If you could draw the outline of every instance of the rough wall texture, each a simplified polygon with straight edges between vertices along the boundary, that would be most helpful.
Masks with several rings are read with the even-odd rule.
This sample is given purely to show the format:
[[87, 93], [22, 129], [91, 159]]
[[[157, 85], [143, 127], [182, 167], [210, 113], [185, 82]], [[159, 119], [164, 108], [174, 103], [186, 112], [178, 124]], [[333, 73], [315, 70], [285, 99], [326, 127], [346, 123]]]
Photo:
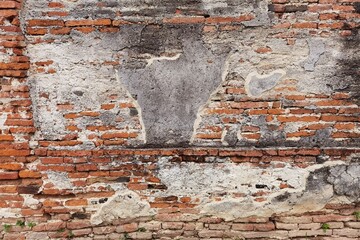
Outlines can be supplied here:
[[200, 0], [124, 0], [0, 0], [0, 218], [2, 239], [308, 239], [360, 239], [360, 70], [360, 2], [356, 0], [274, 0], [270, 1]]

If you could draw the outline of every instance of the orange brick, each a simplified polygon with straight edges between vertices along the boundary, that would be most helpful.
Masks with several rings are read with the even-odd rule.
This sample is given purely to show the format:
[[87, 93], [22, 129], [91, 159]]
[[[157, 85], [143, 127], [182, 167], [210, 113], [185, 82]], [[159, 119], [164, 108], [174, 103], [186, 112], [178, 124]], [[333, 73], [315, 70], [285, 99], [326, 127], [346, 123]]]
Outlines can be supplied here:
[[250, 20], [254, 19], [254, 16], [250, 15], [241, 15], [243, 16], [235, 17], [212, 17], [206, 18], [206, 23], [234, 23], [246, 21], [250, 21]]
[[9, 149], [0, 149], [0, 156], [29, 156], [30, 154], [30, 150], [25, 150]]
[[328, 222], [349, 221], [355, 221], [355, 216], [347, 216], [337, 215], [331, 214], [333, 215], [321, 215], [313, 216], [313, 221], [316, 222], [325, 223], [323, 222]]
[[316, 4], [308, 6], [308, 11], [311, 12], [320, 12], [332, 9], [332, 5], [330, 4]]
[[121, 138], [135, 138], [139, 135], [137, 133], [121, 132], [117, 132], [113, 133], [106, 133], [101, 136], [102, 139], [106, 139]]
[[127, 185], [127, 186], [129, 190], [146, 190], [148, 187], [148, 185], [146, 184], [130, 183]]
[[332, 122], [359, 122], [360, 120], [360, 118], [355, 116], [349, 116], [333, 115], [322, 115], [321, 117], [321, 121]]
[[85, 220], [74, 220], [70, 222], [67, 222], [67, 228], [70, 229], [80, 229], [84, 228], [91, 227], [91, 223], [89, 221]]
[[41, 173], [40, 173], [36, 171], [27, 170], [23, 170], [19, 172], [20, 179], [21, 178], [41, 178]]
[[337, 129], [342, 130], [351, 130], [355, 128], [355, 124], [353, 123], [337, 123], [333, 126]]
[[178, 24], [192, 24], [201, 23], [205, 22], [205, 18], [203, 17], [177, 17], [173, 18], [166, 18], [162, 21], [165, 23]]
[[12, 126], [33, 126], [34, 123], [33, 120], [29, 120], [23, 119], [19, 120], [15, 119], [8, 119], [5, 121], [5, 125]]
[[80, 165], [76, 165], [76, 170], [79, 171], [94, 171], [98, 170], [98, 169], [97, 165], [93, 164], [78, 164]]
[[314, 22], [302, 22], [300, 23], [295, 23], [291, 26], [294, 28], [317, 28], [318, 24]]
[[305, 96], [303, 95], [288, 95], [284, 97], [287, 99], [292, 100], [305, 100]]
[[347, 12], [351, 12], [356, 10], [355, 9], [354, 6], [344, 5], [332, 5], [332, 9], [335, 11]]
[[13, 141], [14, 139], [15, 138], [11, 135], [0, 135], [0, 141]]
[[111, 25], [111, 20], [109, 19], [103, 19], [89, 20], [83, 19], [85, 20], [70, 20], [65, 22], [65, 26], [71, 27], [80, 26], [94, 26]]
[[264, 232], [275, 230], [275, 226], [273, 222], [267, 222], [269, 223], [264, 223], [254, 224], [254, 230], [257, 231], [266, 231]]
[[28, 21], [28, 26], [32, 27], [33, 26], [64, 26], [64, 22], [61, 20], [56, 20], [40, 19], [33, 19]]
[[70, 199], [72, 200], [67, 200], [65, 203], [66, 206], [86, 206], [88, 203], [87, 199]]
[[240, 134], [245, 138], [250, 139], [256, 139], [256, 140], [260, 139], [261, 135], [260, 133], [244, 133]]
[[7, 170], [18, 170], [22, 169], [22, 164], [18, 163], [7, 163], [1, 164], [0, 162], [0, 169]]
[[48, 7], [53, 8], [64, 8], [65, 6], [60, 2], [50, 2], [48, 5]]
[[333, 133], [332, 133], [331, 137], [336, 138], [360, 138], [360, 133], [348, 132], [335, 132]]
[[50, 29], [50, 33], [56, 35], [65, 35], [70, 33], [71, 32], [71, 28], [65, 27], [61, 27], [63, 28], [54, 28]]
[[0, 172], [0, 180], [5, 180], [18, 179], [19, 175], [18, 172]]
[[300, 131], [292, 133], [288, 133], [287, 132], [286, 137], [306, 137], [315, 135], [315, 131]]
[[196, 138], [205, 139], [221, 139], [221, 137], [222, 133], [220, 132], [216, 133], [200, 133], [196, 135]]
[[60, 11], [50, 11], [52, 12], [47, 12], [47, 15], [50, 17], [59, 17], [57, 16], [64, 17], [69, 15], [69, 14], [68, 12]]
[[94, 27], [77, 27], [73, 29], [80, 32], [81, 32], [85, 34], [90, 33], [96, 30], [95, 29]]
[[0, 1], [0, 9], [7, 9], [16, 8], [20, 6], [17, 2], [13, 1]]
[[115, 104], [103, 104], [101, 107], [101, 109], [108, 110], [113, 109], [115, 106]]
[[333, 23], [320, 23], [318, 27], [319, 29], [322, 28], [340, 29], [343, 28], [344, 24], [343, 22], [335, 22]]
[[0, 10], [0, 16], [1, 16], [5, 18], [12, 17], [16, 17], [18, 15], [18, 11], [14, 10]]

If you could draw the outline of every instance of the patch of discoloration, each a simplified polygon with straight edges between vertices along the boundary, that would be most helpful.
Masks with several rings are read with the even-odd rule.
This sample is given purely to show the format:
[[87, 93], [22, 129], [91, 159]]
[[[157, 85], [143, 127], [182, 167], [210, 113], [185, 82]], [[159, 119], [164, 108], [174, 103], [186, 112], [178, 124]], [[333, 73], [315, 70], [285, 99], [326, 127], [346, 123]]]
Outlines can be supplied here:
[[315, 66], [320, 57], [325, 51], [325, 46], [323, 42], [321, 40], [317, 39], [309, 39], [307, 40], [309, 47], [309, 54], [308, 58], [304, 63], [304, 68], [306, 71], [310, 71], [310, 72], [315, 70]]
[[0, 218], [17, 218], [21, 217], [21, 211], [17, 209], [9, 208], [0, 208]]
[[44, 185], [49, 182], [50, 183], [52, 183], [55, 188], [60, 189], [71, 189], [74, 187], [69, 178], [67, 173], [63, 172], [46, 171], [47, 177], [47, 179], [44, 179]]
[[336, 166], [330, 169], [328, 174], [327, 181], [334, 186], [334, 190], [337, 195], [343, 195], [354, 201], [358, 202], [360, 199], [360, 163], [352, 163], [347, 165]]
[[263, 93], [275, 87], [282, 77], [286, 75], [286, 71], [279, 69], [265, 75], [258, 74], [257, 72], [253, 72], [248, 75], [245, 81], [245, 88], [250, 96], [259, 96]]
[[145, 27], [142, 33], [140, 43], [128, 51], [128, 56], [119, 71], [120, 77], [129, 91], [137, 100], [142, 110], [148, 145], [185, 145], [189, 144], [197, 111], [206, 101], [222, 80], [221, 76], [225, 55], [215, 55], [203, 42], [201, 38], [201, 25], [190, 26], [176, 25], [164, 25], [162, 26], [151, 26]]
[[150, 216], [156, 214], [155, 210], [150, 208], [150, 204], [147, 201], [141, 200], [139, 195], [134, 192], [129, 190], [120, 191], [116, 194], [100, 207], [97, 211], [91, 218], [91, 223], [97, 225], [103, 223], [110, 223], [116, 219], [127, 218], [134, 218], [144, 216]]
[[[176, 193], [182, 195], [195, 194], [206, 195], [211, 189], [211, 192], [221, 192], [226, 191], [229, 193], [246, 192], [250, 195], [258, 190], [256, 187], [257, 184], [267, 184], [266, 189], [270, 189], [279, 190], [279, 186], [282, 181], [286, 182], [294, 188], [299, 189], [304, 183], [304, 177], [307, 171], [300, 168], [294, 168], [289, 165], [284, 169], [271, 168], [267, 170], [259, 168], [253, 168], [249, 165], [244, 164], [238, 165], [231, 163], [183, 163], [177, 164], [167, 161], [165, 158], [159, 162], [158, 176], [167, 187], [166, 193], [171, 195]], [[177, 176], [175, 180], [172, 176]]]
[[[315, 165], [306, 169], [286, 164], [285, 168], [275, 168], [276, 162], [272, 162], [270, 168], [255, 168], [246, 164], [236, 164], [227, 162], [207, 163], [177, 163], [169, 162], [167, 158], [162, 158], [159, 163], [157, 174], [163, 184], [167, 185], [167, 190], [154, 194], [158, 196], [183, 195], [202, 200], [198, 207], [203, 215], [212, 215], [224, 218], [228, 220], [252, 215], [269, 216], [275, 213], [300, 213], [321, 210], [328, 202], [335, 202], [347, 196], [351, 201], [358, 197], [359, 190], [358, 186], [359, 166], [354, 164], [347, 165], [342, 162], [326, 162], [322, 165]], [[259, 192], [264, 201], [256, 201]], [[214, 200], [211, 196], [221, 196], [221, 200]], [[279, 185], [285, 183], [288, 187], [280, 189]], [[234, 198], [236, 194], [244, 196]], [[314, 198], [319, 199], [314, 202]]]
[[342, 53], [337, 59], [339, 66], [340, 64], [340, 69], [337, 69], [336, 75], [342, 79], [343, 84], [339, 85], [335, 84], [331, 86], [334, 90], [340, 90], [344, 92], [348, 93], [352, 96], [352, 100], [360, 106], [360, 72], [359, 68], [360, 64], [360, 29], [358, 28], [356, 29], [352, 29], [352, 35], [342, 39]]
[[[120, 36], [115, 34], [106, 34], [101, 36], [97, 33], [90, 35], [84, 35], [74, 32], [68, 39], [66, 43], [54, 44], [41, 44], [29, 46], [27, 50], [33, 62], [47, 62], [50, 58], [52, 63], [50, 67], [57, 72], [53, 74], [41, 73], [34, 71], [29, 78], [34, 115], [35, 124], [38, 130], [34, 139], [60, 140], [69, 132], [68, 125], [75, 125], [78, 130], [78, 139], [82, 144], [75, 147], [82, 149], [95, 148], [94, 143], [87, 138], [91, 134], [99, 135], [99, 132], [91, 131], [88, 127], [102, 126], [119, 131], [128, 130], [138, 137], [128, 140], [132, 145], [143, 144], [145, 139], [144, 132], [141, 121], [141, 109], [136, 109], [137, 104], [131, 97], [120, 81], [113, 66], [107, 63], [119, 62], [119, 51], [130, 43], [124, 42]], [[92, 112], [100, 112], [94, 116], [81, 116], [77, 114], [82, 111]], [[115, 104], [114, 109], [108, 110], [101, 109], [102, 104], [110, 104]], [[69, 109], [60, 110], [58, 105], [70, 105]], [[69, 121], [65, 116], [74, 113], [75, 118]], [[123, 104], [135, 107], [119, 107]], [[110, 45], [114, 40], [119, 45]]]
[[37, 209], [42, 206], [40, 206], [40, 201], [37, 199], [33, 198], [33, 195], [29, 194], [22, 194], [22, 195], [24, 199], [24, 201], [23, 206], [26, 207], [33, 209]]

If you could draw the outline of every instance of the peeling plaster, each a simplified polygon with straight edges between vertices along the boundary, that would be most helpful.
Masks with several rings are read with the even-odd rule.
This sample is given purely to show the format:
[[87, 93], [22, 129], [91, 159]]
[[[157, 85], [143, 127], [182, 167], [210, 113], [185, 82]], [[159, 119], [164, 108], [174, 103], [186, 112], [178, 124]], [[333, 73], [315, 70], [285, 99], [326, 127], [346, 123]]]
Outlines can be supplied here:
[[264, 93], [265, 92], [275, 87], [282, 77], [286, 76], [286, 72], [283, 70], [279, 69], [277, 70], [270, 72], [272, 73], [262, 75], [255, 72], [250, 73], [246, 78], [245, 83], [245, 88], [247, 91], [248, 95], [257, 97]]
[[132, 191], [128, 190], [119, 191], [104, 204], [103, 204], [91, 218], [91, 223], [97, 225], [103, 223], [110, 223], [116, 219], [129, 218], [134, 218], [142, 216], [150, 216], [156, 214], [155, 210], [150, 208], [150, 204], [146, 201], [142, 200], [138, 194]]
[[48, 171], [46, 173], [48, 178], [46, 179], [44, 179], [44, 185], [48, 182], [52, 183], [56, 189], [70, 189], [75, 188], [68, 177], [68, 174], [64, 172], [60, 172]]
[[315, 66], [318, 61], [320, 57], [325, 51], [325, 46], [323, 42], [319, 39], [307, 39], [307, 40], [309, 47], [309, 55], [308, 59], [304, 62], [304, 69], [311, 72], [315, 70]]
[[[306, 169], [292, 166], [288, 164], [283, 168], [275, 168], [276, 162], [272, 162], [270, 167], [265, 169], [261, 168], [255, 168], [248, 164], [236, 164], [228, 162], [220, 163], [177, 163], [169, 162], [169, 158], [162, 158], [159, 162], [157, 175], [168, 188], [163, 192], [153, 194], [156, 196], [162, 196], [181, 195], [201, 199], [200, 203], [197, 207], [203, 215], [212, 215], [224, 218], [227, 220], [254, 215], [263, 216], [270, 216], [275, 213], [301, 213], [309, 211], [316, 211], [321, 209], [330, 201], [334, 202], [340, 199], [338, 195], [339, 191], [334, 190], [333, 185], [327, 180], [328, 176], [328, 169], [342, 168], [346, 166], [342, 161], [336, 162], [327, 162], [322, 165], [315, 165]], [[255, 202], [253, 195], [259, 191], [264, 191], [269, 193], [263, 197], [267, 200], [263, 202]], [[210, 196], [217, 193], [222, 193], [222, 200], [213, 200]], [[241, 198], [234, 198], [232, 194], [241, 192], [245, 196]], [[285, 183], [289, 185], [289, 188], [279, 189], [280, 183]], [[265, 188], [258, 188], [257, 185], [265, 186]], [[355, 168], [351, 168], [356, 172]]]

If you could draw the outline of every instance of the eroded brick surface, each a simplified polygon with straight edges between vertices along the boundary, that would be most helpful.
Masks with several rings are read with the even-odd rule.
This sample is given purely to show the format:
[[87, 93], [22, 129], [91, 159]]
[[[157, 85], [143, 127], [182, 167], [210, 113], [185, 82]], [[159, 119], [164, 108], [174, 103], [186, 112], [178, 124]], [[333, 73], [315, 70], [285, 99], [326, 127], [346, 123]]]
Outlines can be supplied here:
[[204, 1], [200, 0], [174, 1], [134, 1], [0, 0], [0, 218], [2, 239], [282, 239], [298, 238], [319, 239], [358, 239], [360, 235], [359, 216], [359, 155], [359, 3], [351, 0], [294, 1], [290, 0], [254, 1]]

